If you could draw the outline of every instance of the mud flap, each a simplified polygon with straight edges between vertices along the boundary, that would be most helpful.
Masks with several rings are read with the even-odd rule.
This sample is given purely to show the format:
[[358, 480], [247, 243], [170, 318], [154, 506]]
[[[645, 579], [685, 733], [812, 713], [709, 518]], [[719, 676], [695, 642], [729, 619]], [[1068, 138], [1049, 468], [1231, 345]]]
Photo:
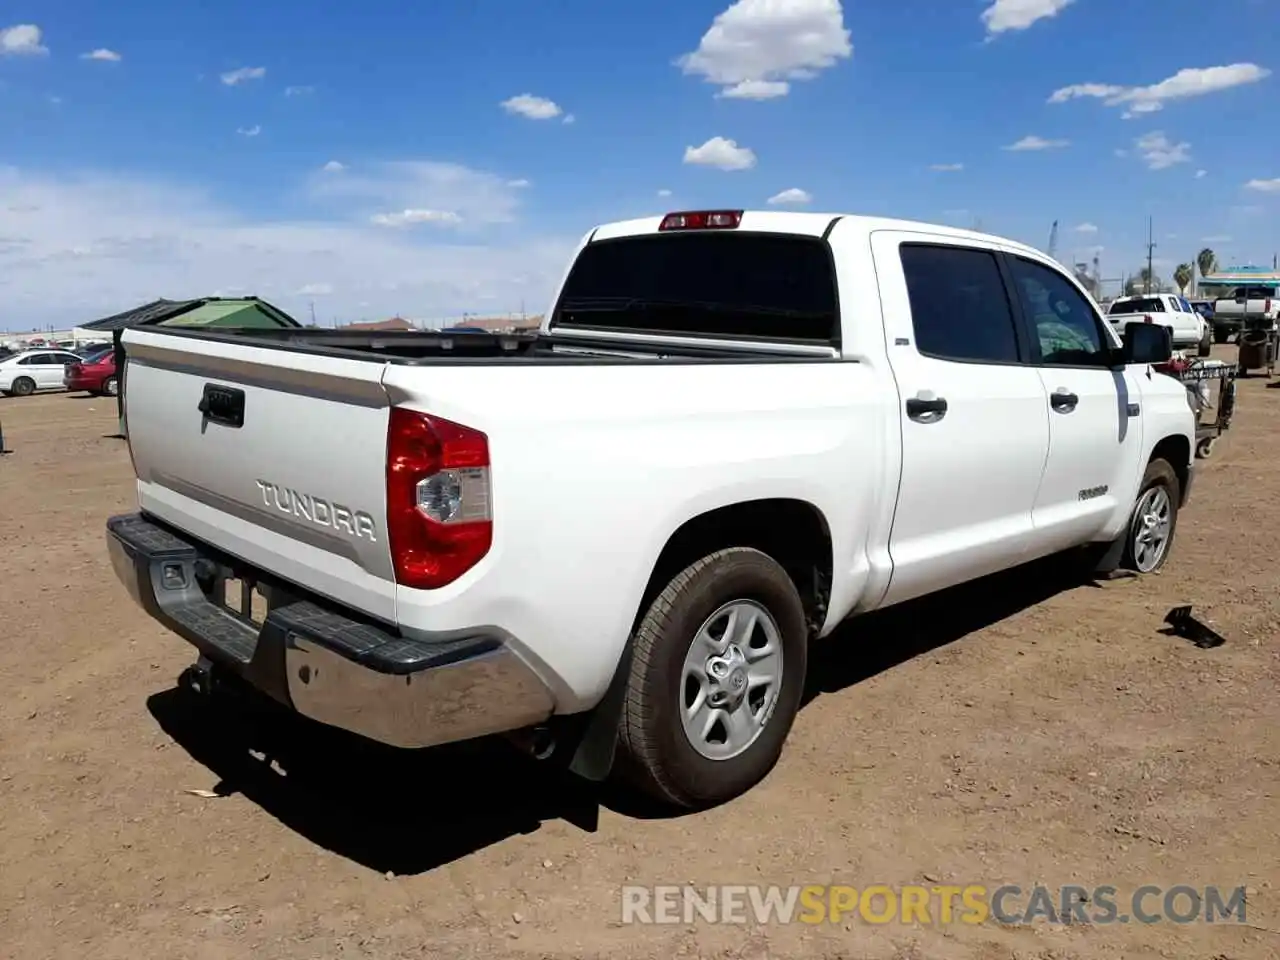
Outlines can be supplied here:
[[599, 704], [579, 718], [567, 718], [576, 721], [574, 734], [567, 734], [573, 747], [573, 754], [567, 767], [570, 772], [588, 781], [601, 783], [611, 773], [616, 753], [617, 735], [632, 660], [633, 640], [629, 638], [624, 648], [610, 685]]

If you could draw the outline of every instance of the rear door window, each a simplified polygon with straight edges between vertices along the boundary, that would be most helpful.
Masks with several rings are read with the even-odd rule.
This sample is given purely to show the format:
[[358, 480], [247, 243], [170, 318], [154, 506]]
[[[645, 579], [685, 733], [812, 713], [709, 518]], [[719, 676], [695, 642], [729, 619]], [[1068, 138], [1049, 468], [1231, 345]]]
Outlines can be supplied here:
[[692, 233], [663, 233], [599, 241], [587, 245], [577, 258], [564, 285], [550, 328], [615, 331], [714, 338], [743, 338], [839, 345], [840, 323], [835, 273], [829, 245], [817, 237], [730, 231]]
[[903, 244], [900, 252], [909, 298], [917, 349], [921, 354], [938, 359], [986, 363], [1016, 363], [1019, 359], [1015, 322], [1008, 293], [995, 255], [989, 251], [949, 245]]

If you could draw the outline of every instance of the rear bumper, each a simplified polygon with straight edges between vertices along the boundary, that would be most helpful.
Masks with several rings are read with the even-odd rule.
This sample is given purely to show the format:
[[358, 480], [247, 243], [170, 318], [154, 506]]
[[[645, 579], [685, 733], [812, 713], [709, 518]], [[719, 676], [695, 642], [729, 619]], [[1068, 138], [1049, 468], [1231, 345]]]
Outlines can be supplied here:
[[84, 391], [93, 392], [101, 389], [104, 378], [99, 377], [81, 376], [77, 377], [69, 376], [64, 376], [64, 385], [67, 390], [72, 391]]
[[[552, 713], [554, 702], [548, 689], [501, 637], [478, 631], [409, 640], [386, 627], [278, 581], [139, 513], [110, 518], [107, 523], [107, 542], [113, 569], [132, 597], [152, 617], [196, 647], [202, 655], [264, 693], [307, 717], [393, 746], [423, 747], [519, 729], [542, 722]], [[269, 611], [259, 625], [220, 602], [228, 578], [256, 584], [268, 601]]]

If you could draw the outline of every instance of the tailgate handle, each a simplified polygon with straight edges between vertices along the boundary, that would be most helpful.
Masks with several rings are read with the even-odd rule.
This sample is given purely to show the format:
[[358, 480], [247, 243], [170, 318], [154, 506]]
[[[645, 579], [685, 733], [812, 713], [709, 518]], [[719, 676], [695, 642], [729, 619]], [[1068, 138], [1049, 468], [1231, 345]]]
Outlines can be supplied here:
[[245, 393], [240, 389], [206, 382], [198, 408], [205, 420], [237, 428], [244, 425]]

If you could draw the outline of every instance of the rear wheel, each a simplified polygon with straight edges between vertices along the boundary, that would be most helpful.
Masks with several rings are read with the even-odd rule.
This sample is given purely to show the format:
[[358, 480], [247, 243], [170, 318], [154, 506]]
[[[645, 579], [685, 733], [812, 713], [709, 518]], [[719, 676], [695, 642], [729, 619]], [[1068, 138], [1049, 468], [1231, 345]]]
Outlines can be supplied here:
[[28, 396], [35, 392], [35, 382], [31, 379], [27, 377], [19, 377], [11, 383], [10, 393], [17, 396]]
[[622, 771], [637, 788], [663, 803], [684, 808], [710, 807], [746, 792], [773, 769], [800, 706], [807, 663], [807, 630], [803, 605], [793, 582], [779, 563], [758, 550], [732, 547], [701, 559], [674, 577], [649, 607], [637, 629], [620, 731]]
[[1163, 459], [1154, 459], [1148, 464], [1125, 536], [1124, 566], [1139, 573], [1151, 573], [1159, 570], [1167, 560], [1176, 530], [1178, 507], [1181, 497], [1180, 483], [1171, 465]]
[[109, 376], [104, 380], [100, 391], [107, 396], [116, 396], [118, 392], [118, 380], [116, 376]]
[[1230, 330], [1223, 327], [1215, 327], [1213, 331], [1213, 341], [1218, 344], [1223, 344], [1227, 343], [1230, 337]]
[[1211, 330], [1206, 329], [1198, 347], [1198, 355], [1203, 358], [1210, 356], [1212, 345], [1212, 335]]

